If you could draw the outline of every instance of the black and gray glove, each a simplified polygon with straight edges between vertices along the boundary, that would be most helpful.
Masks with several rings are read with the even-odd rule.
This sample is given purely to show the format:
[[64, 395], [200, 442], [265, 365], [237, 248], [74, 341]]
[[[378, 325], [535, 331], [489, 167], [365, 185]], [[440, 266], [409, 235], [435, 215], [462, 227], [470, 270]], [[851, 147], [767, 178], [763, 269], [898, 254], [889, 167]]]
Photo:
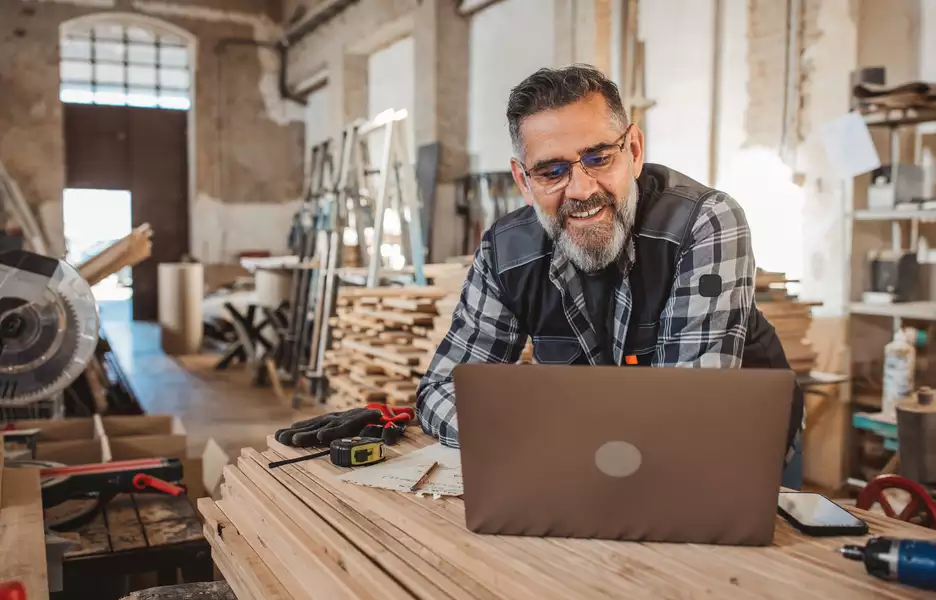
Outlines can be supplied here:
[[274, 436], [277, 441], [287, 446], [300, 447], [308, 447], [327, 446], [334, 440], [347, 437], [359, 436], [366, 426], [379, 423], [383, 415], [379, 410], [363, 408], [354, 408], [346, 411], [330, 413], [295, 423], [288, 428], [278, 430]]

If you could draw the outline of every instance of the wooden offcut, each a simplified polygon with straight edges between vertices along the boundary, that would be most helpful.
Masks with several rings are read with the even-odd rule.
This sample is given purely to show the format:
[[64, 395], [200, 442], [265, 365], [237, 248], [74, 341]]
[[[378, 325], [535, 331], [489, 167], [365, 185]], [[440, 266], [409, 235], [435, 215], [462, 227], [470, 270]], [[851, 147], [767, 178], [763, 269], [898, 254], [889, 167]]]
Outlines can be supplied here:
[[151, 237], [153, 233], [149, 223], [144, 223], [129, 234], [86, 261], [77, 266], [77, 270], [83, 279], [93, 286], [113, 274], [128, 266], [134, 266], [150, 257], [152, 249]]

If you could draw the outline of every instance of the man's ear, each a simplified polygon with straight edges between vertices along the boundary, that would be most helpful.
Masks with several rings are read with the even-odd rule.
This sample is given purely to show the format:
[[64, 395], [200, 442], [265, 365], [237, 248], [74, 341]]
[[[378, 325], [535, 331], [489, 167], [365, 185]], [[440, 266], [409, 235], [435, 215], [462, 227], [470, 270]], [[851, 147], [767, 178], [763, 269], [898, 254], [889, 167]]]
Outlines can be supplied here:
[[628, 142], [628, 146], [624, 150], [629, 153], [633, 163], [634, 171], [633, 176], [636, 178], [640, 176], [645, 159], [644, 148], [644, 134], [634, 122], [631, 126]]
[[523, 195], [527, 205], [532, 206], [533, 204], [533, 196], [530, 188], [523, 168], [519, 161], [515, 158], [511, 158], [510, 165], [512, 174], [516, 185]]

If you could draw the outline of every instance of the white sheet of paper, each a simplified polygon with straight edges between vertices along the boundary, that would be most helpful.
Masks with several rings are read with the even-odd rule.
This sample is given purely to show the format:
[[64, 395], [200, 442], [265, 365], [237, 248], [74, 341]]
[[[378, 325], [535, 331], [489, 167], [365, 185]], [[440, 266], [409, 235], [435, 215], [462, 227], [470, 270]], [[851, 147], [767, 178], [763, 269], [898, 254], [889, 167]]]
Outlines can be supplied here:
[[859, 113], [852, 111], [824, 125], [822, 130], [824, 146], [837, 175], [843, 179], [848, 179], [873, 170], [881, 166], [880, 157], [874, 145], [869, 129], [863, 118]]
[[339, 477], [340, 480], [359, 485], [410, 493], [410, 489], [433, 463], [439, 461], [439, 466], [433, 473], [428, 482], [419, 489], [418, 494], [445, 496], [458, 496], [463, 494], [460, 450], [443, 446], [438, 443], [404, 455], [388, 459], [384, 462], [370, 466], [358, 468]]

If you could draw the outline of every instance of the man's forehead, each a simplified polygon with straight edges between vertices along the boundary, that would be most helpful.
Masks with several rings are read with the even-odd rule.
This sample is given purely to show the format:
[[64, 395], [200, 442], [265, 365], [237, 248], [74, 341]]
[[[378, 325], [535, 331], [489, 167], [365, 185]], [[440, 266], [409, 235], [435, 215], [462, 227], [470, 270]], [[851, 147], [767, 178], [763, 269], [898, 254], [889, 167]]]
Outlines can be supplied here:
[[614, 141], [620, 134], [619, 127], [613, 119], [610, 109], [602, 96], [596, 94], [581, 101], [555, 109], [545, 110], [527, 117], [520, 123], [520, 132], [524, 150], [524, 160], [526, 164], [531, 165], [545, 160], [556, 159], [576, 160], [578, 155], [583, 149]]

